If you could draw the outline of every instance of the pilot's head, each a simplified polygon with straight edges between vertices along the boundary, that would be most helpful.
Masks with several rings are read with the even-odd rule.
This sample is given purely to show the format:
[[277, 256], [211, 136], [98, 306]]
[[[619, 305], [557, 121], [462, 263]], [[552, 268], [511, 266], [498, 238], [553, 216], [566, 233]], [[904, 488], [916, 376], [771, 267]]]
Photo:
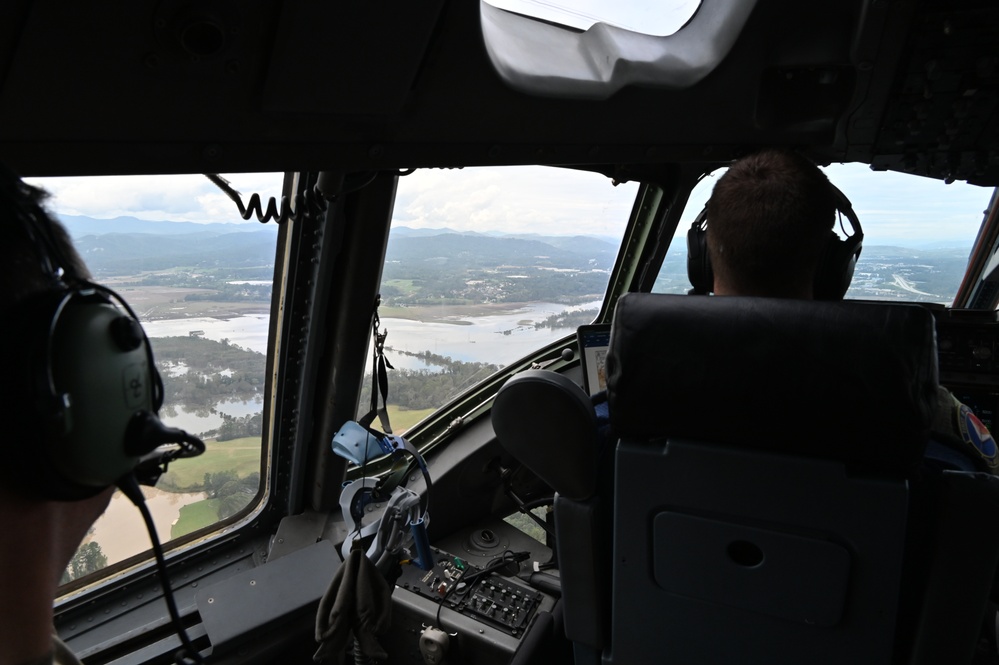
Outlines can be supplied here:
[[804, 298], [812, 299], [815, 274], [835, 220], [836, 202], [829, 181], [818, 167], [799, 153], [786, 150], [765, 150], [736, 161], [719, 179], [707, 204], [707, 244], [714, 277], [714, 292], [718, 295], [735, 295]]
[[0, 244], [0, 304], [6, 312], [14, 305], [33, 295], [52, 287], [52, 276], [45, 268], [36, 243], [27, 234], [25, 224], [33, 224], [41, 227], [38, 231], [47, 233], [66, 264], [64, 268], [74, 277], [89, 280], [91, 276], [85, 264], [73, 246], [64, 227], [44, 210], [43, 205], [48, 195], [45, 191], [26, 183], [0, 166], [0, 222], [4, 239]]
[[82, 278], [89, 277], [88, 271], [70, 242], [65, 229], [51, 218], [40, 205], [44, 198], [44, 192], [27, 185], [0, 165], [0, 309], [3, 313], [3, 327], [0, 331], [0, 362], [8, 371], [4, 374], [0, 416], [5, 428], [5, 461], [0, 467], [0, 529], [11, 536], [0, 541], [0, 586], [3, 590], [4, 602], [0, 603], [0, 618], [7, 632], [0, 630], [0, 653], [13, 662], [51, 662], [53, 645], [52, 599], [69, 562], [90, 527], [107, 506], [111, 496], [110, 488], [88, 498], [75, 501], [53, 501], [40, 498], [26, 490], [21, 479], [27, 475], [21, 451], [39, 442], [31, 433], [39, 430], [39, 423], [14, 405], [17, 401], [13, 396], [24, 393], [28, 388], [24, 375], [10, 370], [26, 352], [22, 344], [10, 341], [25, 327], [21, 306], [53, 287], [54, 277], [46, 268], [35, 241], [30, 237], [26, 217], [31, 224], [46, 225], [51, 243], [59, 254], [62, 267]]
[[[21, 358], [26, 352], [19, 342], [24, 340], [19, 335], [25, 326], [24, 304], [39, 295], [56, 287], [55, 278], [40, 251], [38, 239], [30, 237], [29, 233], [45, 233], [48, 243], [57, 254], [62, 268], [74, 278], [90, 279], [90, 272], [73, 246], [66, 229], [41, 206], [48, 194], [24, 182], [5, 168], [0, 166], [0, 306], [6, 325], [0, 336], [0, 359], [7, 368], [24, 365]], [[0, 416], [9, 432], [12, 446], [26, 446], [37, 440], [34, 434], [41, 430], [41, 426], [15, 405], [19, 403], [6, 399], [0, 403]], [[8, 460], [4, 473], [0, 473], [0, 500], [34, 501], [34, 496], [25, 497], [19, 483], [26, 470], [16, 468], [21, 454], [13, 454]], [[29, 380], [19, 373], [7, 373], [5, 394], [20, 394], [32, 388], [21, 382]], [[89, 515], [91, 520], [102, 511], [111, 492], [105, 492], [86, 503], [92, 505], [73, 508]]]

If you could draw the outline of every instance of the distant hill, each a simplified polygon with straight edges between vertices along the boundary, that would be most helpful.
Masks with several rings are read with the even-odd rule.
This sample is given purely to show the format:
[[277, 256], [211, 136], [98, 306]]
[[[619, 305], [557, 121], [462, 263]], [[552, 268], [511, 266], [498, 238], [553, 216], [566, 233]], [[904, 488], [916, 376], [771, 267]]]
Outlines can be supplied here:
[[406, 237], [427, 237], [444, 235], [448, 234], [485, 237], [506, 238], [543, 242], [557, 246], [563, 246], [566, 242], [570, 243], [580, 238], [585, 238], [591, 241], [597, 241], [613, 245], [616, 248], [620, 242], [620, 238], [598, 235], [577, 236], [565, 235], [546, 235], [534, 233], [509, 233], [490, 230], [476, 231], [460, 231], [446, 227], [436, 228], [414, 228], [403, 226], [394, 226], [392, 230], [392, 235], [397, 238]]
[[89, 235], [102, 235], [111, 233], [128, 234], [176, 235], [198, 233], [208, 233], [219, 235], [240, 232], [257, 232], [264, 231], [273, 235], [277, 233], [276, 224], [245, 223], [215, 223], [203, 224], [191, 222], [178, 222], [145, 220], [132, 217], [118, 217], [110, 219], [98, 219], [84, 216], [58, 215], [59, 220], [65, 225], [72, 238], [76, 239]]
[[99, 276], [133, 275], [142, 272], [172, 269], [179, 266], [205, 270], [213, 268], [242, 268], [260, 266], [273, 266], [275, 250], [275, 233], [259, 229], [255, 232], [228, 232], [210, 231], [169, 235], [146, 233], [108, 233], [101, 235], [88, 235], [74, 239], [74, 243], [92, 272]]
[[577, 235], [573, 236], [565, 235], [547, 235], [528, 233], [500, 233], [488, 232], [485, 234], [500, 237], [516, 238], [526, 240], [534, 240], [544, 242], [558, 246], [562, 246], [566, 243], [571, 243], [581, 238], [584, 238], [591, 241], [597, 241], [612, 245], [615, 249], [620, 245], [621, 239], [610, 236], [602, 235]]
[[582, 236], [568, 237], [535, 236], [531, 241], [514, 237], [446, 233], [430, 236], [398, 236], [393, 233], [388, 244], [386, 259], [412, 265], [427, 261], [439, 267], [450, 265], [456, 268], [489, 267], [500, 265], [525, 266], [543, 266], [560, 269], [610, 269], [616, 257], [617, 247], [607, 242]]
[[450, 234], [483, 235], [482, 233], [474, 232], [461, 232], [447, 227], [437, 228], [414, 228], [403, 226], [397, 226], [392, 228], [392, 235], [396, 237], [424, 237]]
[[[929, 302], [949, 302], [961, 283], [967, 266], [970, 246], [956, 247], [952, 246], [915, 248], [892, 245], [865, 245], [857, 265], [847, 298], [886, 300], [905, 300]], [[656, 281], [654, 291], [668, 293], [684, 293], [691, 289], [686, 270], [686, 247], [674, 246], [669, 252]], [[913, 285], [917, 292], [903, 288], [898, 278]]]
[[[98, 275], [111, 276], [170, 269], [179, 266], [200, 269], [273, 265], [277, 227], [273, 224], [205, 224], [143, 220], [129, 217], [100, 219], [78, 216], [61, 216], [76, 246], [93, 272]], [[398, 227], [393, 229], [387, 251], [387, 261], [439, 270], [443, 268], [456, 271], [504, 266], [528, 266], [564, 270], [609, 270], [613, 265], [618, 250], [615, 244], [588, 236], [490, 235], [475, 233], [459, 233], [449, 229], [413, 229]]]
[[969, 257], [970, 247], [955, 247], [951, 244], [941, 244], [937, 246], [924, 246], [919, 248], [890, 245], [865, 245], [862, 251], [860, 262], [868, 261], [875, 258], [896, 258], [917, 259], [921, 257], [931, 257], [935, 260], [945, 259], [962, 261], [966, 263]]

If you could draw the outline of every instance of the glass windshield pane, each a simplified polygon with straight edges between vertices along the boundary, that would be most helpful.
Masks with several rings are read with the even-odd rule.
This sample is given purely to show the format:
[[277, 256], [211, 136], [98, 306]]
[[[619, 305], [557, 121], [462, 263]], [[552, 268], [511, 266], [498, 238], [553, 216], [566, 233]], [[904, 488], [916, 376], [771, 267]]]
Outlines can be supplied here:
[[580, 30], [586, 30], [598, 22], [612, 25], [636, 32], [657, 36], [667, 36], [675, 33], [688, 22], [700, 5], [700, 0], [675, 0], [669, 3], [652, 3], [621, 0], [578, 0], [571, 2], [563, 2], [548, 0], [485, 0], [492, 6]]
[[[144, 490], [161, 541], [170, 541], [234, 515], [255, 500], [261, 486], [262, 424], [266, 355], [277, 227], [241, 220], [234, 204], [201, 175], [175, 176], [34, 179], [30, 182], [51, 192], [47, 207], [63, 222], [96, 281], [116, 290], [136, 312], [150, 340], [166, 393], [161, 420], [205, 439], [207, 452], [199, 457], [175, 461], [155, 487]], [[105, 513], [98, 519], [71, 562], [62, 582], [69, 582], [150, 549], [150, 542], [138, 510], [117, 491]], [[279, 197], [283, 174], [242, 174], [229, 178], [238, 190]]]
[[[948, 185], [936, 180], [905, 174], [871, 171], [865, 164], [830, 165], [823, 169], [827, 176], [849, 198], [862, 226], [865, 237], [862, 251], [847, 299], [899, 300], [948, 304], [952, 302], [966, 270], [968, 259], [993, 190], [960, 182]], [[701, 180], [692, 192], [673, 243], [655, 284], [654, 292], [684, 293], [691, 289], [686, 270], [686, 232], [706, 202], [717, 179], [725, 170], [719, 169]]]
[[[381, 325], [387, 331], [386, 356], [396, 370], [389, 372], [388, 404], [393, 430], [400, 433], [502, 367], [574, 331], [577, 326], [592, 321], [602, 300], [637, 190], [637, 183], [615, 186], [603, 175], [572, 170], [540, 167], [508, 167], [416, 172], [400, 179], [381, 286]], [[368, 376], [359, 409], [361, 415], [369, 410], [370, 380]]]

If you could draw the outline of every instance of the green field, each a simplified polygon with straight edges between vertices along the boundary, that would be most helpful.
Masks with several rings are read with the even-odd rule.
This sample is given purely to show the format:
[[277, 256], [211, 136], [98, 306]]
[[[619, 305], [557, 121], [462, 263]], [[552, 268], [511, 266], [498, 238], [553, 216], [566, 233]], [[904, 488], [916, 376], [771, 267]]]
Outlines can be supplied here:
[[[396, 434], [403, 434], [410, 428], [434, 412], [437, 409], [420, 409], [414, 410], [402, 409], [391, 404], [387, 407], [391, 426]], [[376, 429], [380, 427], [377, 417], [373, 425]]]
[[168, 472], [159, 480], [158, 487], [167, 491], [181, 492], [200, 491], [203, 487], [205, 473], [216, 473], [233, 469], [241, 478], [260, 470], [261, 439], [257, 437], [245, 437], [222, 442], [211, 440], [206, 441], [206, 452], [198, 457], [178, 460], [171, 465]]
[[[168, 473], [163, 476], [157, 485], [160, 489], [176, 492], [201, 491], [205, 474], [233, 470], [241, 477], [260, 470], [261, 441], [259, 437], [245, 437], [222, 442], [211, 440], [206, 441], [206, 452], [198, 457], [178, 460], [169, 467]], [[402, 433], [432, 413], [435, 409], [405, 410], [390, 404], [388, 410], [390, 421], [394, 432]], [[378, 429], [381, 424], [376, 420], [372, 425]]]
[[182, 507], [177, 521], [171, 528], [171, 538], [177, 538], [207, 526], [214, 524], [218, 521], [217, 506], [218, 501], [214, 499], [206, 499]]
[[[206, 441], [206, 452], [198, 457], [179, 460], [171, 465], [168, 472], [159, 480], [158, 487], [166, 491], [183, 492], [199, 491], [203, 489], [205, 474], [233, 470], [242, 478], [260, 470], [261, 441], [259, 437], [248, 437], [221, 442], [210, 440]], [[218, 522], [218, 499], [206, 499], [182, 507], [177, 522], [171, 527], [171, 538], [177, 538]], [[395, 432], [402, 433], [433, 412], [435, 409], [406, 410], [390, 405], [388, 409], [391, 424]], [[374, 427], [381, 427], [376, 419]]]
[[[464, 304], [449, 303], [438, 305], [392, 306], [383, 304], [379, 309], [379, 315], [382, 319], [391, 318], [435, 322], [451, 322], [455, 320], [508, 313], [523, 307], [525, 303], [488, 303], [488, 304], [464, 302]], [[391, 345], [392, 337], [390, 333], [388, 344]]]
[[404, 295], [409, 295], [418, 291], [420, 287], [416, 286], [415, 287], [412, 279], [391, 279], [384, 282], [385, 285], [395, 287]]

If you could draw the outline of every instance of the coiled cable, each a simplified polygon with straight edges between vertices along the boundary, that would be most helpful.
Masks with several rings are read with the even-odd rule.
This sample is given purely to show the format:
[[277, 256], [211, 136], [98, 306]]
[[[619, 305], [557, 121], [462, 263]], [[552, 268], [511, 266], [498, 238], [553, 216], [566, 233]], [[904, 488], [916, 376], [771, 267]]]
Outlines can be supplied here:
[[265, 210], [260, 195], [254, 192], [250, 197], [248, 205], [244, 205], [240, 193], [233, 188], [229, 182], [218, 174], [203, 174], [207, 178], [227, 195], [236, 204], [242, 219], [249, 220], [253, 215], [261, 223], [272, 221], [280, 225], [290, 220], [299, 221], [305, 215], [318, 215], [325, 212], [328, 203], [315, 188], [306, 189], [303, 193], [295, 195], [293, 206], [291, 197], [285, 195], [281, 197], [280, 210], [275, 198], [270, 196]]

